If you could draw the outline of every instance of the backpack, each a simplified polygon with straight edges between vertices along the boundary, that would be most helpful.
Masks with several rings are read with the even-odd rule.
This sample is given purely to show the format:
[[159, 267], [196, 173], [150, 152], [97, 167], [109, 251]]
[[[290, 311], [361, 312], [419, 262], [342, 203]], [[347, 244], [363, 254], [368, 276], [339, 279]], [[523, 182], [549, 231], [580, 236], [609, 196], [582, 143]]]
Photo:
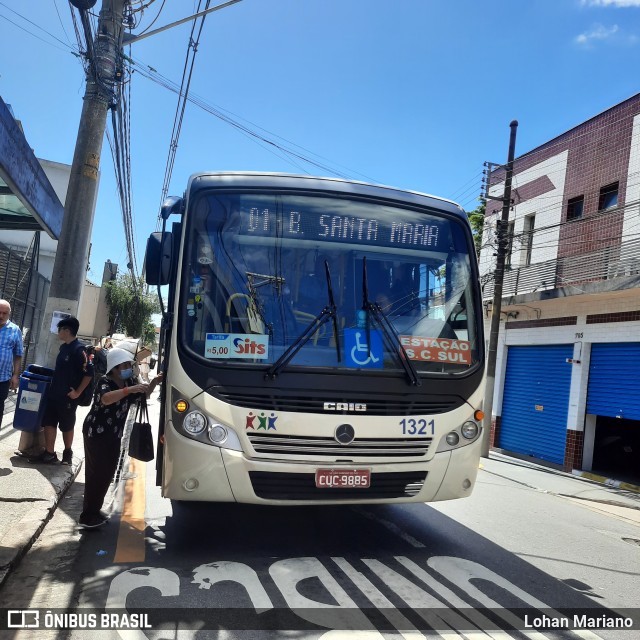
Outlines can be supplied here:
[[[97, 380], [95, 365], [93, 368], [93, 378], [78, 398], [77, 402], [79, 406], [90, 406], [92, 402]], [[89, 347], [85, 345], [83, 348], [83, 353], [85, 360], [84, 370], [86, 371], [87, 364], [93, 361], [93, 352], [90, 352]]]
[[95, 376], [100, 377], [107, 374], [107, 358], [106, 354], [105, 349], [96, 349], [94, 353], [93, 361]]

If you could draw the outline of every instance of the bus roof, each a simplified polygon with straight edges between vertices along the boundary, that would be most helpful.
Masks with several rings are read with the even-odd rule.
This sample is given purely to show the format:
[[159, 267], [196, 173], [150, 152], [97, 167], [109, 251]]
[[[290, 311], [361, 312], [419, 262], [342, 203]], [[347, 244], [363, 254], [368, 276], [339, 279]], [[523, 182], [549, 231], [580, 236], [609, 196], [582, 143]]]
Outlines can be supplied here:
[[187, 193], [205, 188], [217, 187], [234, 188], [246, 187], [251, 188], [316, 189], [342, 194], [350, 194], [395, 200], [409, 204], [436, 208], [467, 219], [466, 215], [461, 206], [450, 200], [414, 191], [405, 190], [388, 186], [348, 180], [332, 177], [316, 177], [304, 175], [265, 172], [213, 171], [193, 174], [189, 180]]

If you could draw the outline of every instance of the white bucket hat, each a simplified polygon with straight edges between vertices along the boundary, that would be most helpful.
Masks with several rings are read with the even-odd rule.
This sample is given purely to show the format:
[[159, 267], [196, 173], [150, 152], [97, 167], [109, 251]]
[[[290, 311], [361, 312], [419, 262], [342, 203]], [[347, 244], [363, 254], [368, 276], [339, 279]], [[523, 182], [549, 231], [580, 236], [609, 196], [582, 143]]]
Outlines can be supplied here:
[[113, 348], [108, 351], [107, 356], [107, 373], [111, 371], [115, 367], [123, 363], [128, 362], [133, 362], [134, 358], [131, 353], [123, 349], [117, 348]]

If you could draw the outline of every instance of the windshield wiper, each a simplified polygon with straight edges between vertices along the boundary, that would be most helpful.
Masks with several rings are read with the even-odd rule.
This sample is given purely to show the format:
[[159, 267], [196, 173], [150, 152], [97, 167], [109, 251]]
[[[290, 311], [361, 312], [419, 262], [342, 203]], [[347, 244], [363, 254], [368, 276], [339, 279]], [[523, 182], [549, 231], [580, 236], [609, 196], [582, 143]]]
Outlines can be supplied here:
[[334, 337], [336, 348], [338, 362], [341, 362], [340, 349], [336, 308], [332, 286], [329, 265], [325, 259], [325, 270], [328, 299], [328, 303], [316, 317], [311, 322], [304, 331], [287, 349], [265, 374], [265, 378], [270, 379], [274, 379], [282, 369], [286, 367], [291, 360], [298, 352], [318, 331], [323, 325], [331, 319], [333, 321]]
[[368, 286], [367, 275], [366, 256], [363, 256], [363, 303], [362, 308], [366, 314], [366, 339], [369, 355], [371, 355], [370, 324], [370, 315], [376, 320], [382, 331], [391, 352], [400, 362], [406, 373], [410, 384], [414, 386], [421, 386], [421, 381], [415, 368], [408, 356], [401, 342], [399, 335], [379, 304], [370, 301], [368, 295]]

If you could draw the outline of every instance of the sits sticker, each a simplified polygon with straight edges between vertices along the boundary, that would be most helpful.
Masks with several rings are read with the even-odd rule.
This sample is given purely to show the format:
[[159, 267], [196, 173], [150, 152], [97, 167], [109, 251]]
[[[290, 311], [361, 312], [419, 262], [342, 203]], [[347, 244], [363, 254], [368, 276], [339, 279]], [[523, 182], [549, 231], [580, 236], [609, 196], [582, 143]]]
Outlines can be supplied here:
[[269, 335], [250, 334], [206, 333], [205, 354], [205, 358], [226, 359], [236, 358], [249, 359], [268, 359]]

